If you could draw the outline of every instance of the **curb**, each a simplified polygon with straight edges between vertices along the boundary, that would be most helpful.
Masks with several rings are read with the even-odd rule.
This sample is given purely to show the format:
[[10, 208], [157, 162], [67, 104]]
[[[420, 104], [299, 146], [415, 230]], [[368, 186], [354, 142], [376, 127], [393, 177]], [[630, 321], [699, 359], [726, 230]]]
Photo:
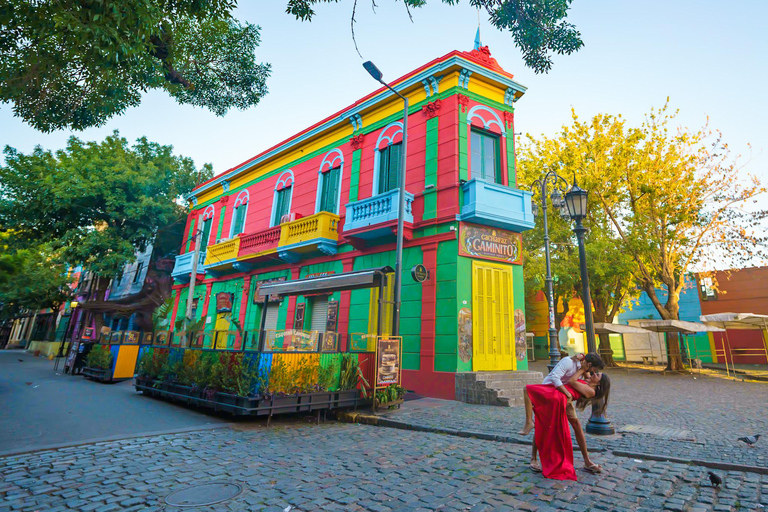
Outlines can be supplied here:
[[762, 467], [736, 464], [714, 461], [709, 461], [698, 459], [689, 459], [651, 454], [636, 452], [631, 452], [619, 450], [612, 451], [614, 456], [675, 463], [698, 466], [727, 471], [734, 471], [754, 473], [768, 475], [768, 467]]
[[[441, 434], [467, 438], [473, 438], [490, 441], [524, 445], [530, 446], [532, 442], [510, 436], [495, 435], [480, 432], [464, 431], [453, 429], [410, 424], [389, 419], [380, 416], [355, 412], [337, 413], [337, 420], [346, 423], [354, 423], [399, 429]], [[768, 475], [768, 467], [761, 467], [695, 459], [690, 459], [637, 452], [618, 450], [610, 450], [603, 448], [590, 449], [590, 453], [605, 453], [609, 452], [618, 457], [667, 462], [705, 467], [725, 471], [736, 471]]]
[[[531, 441], [510, 436], [490, 434], [481, 432], [465, 431], [461, 430], [412, 424], [396, 421], [372, 414], [354, 413], [341, 413], [337, 414], [337, 421], [347, 423], [354, 423], [399, 429], [456, 436], [466, 438], [473, 438], [483, 440], [530, 446]], [[605, 453], [607, 450], [603, 448], [590, 449], [590, 453]]]

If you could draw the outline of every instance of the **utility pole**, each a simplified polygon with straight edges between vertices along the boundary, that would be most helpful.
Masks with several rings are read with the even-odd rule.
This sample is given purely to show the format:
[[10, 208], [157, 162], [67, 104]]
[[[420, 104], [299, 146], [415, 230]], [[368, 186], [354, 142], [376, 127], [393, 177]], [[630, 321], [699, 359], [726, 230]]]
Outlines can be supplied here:
[[195, 234], [192, 266], [189, 284], [185, 318], [187, 323], [185, 330], [187, 337], [186, 341], [183, 345], [187, 347], [191, 345], [192, 337], [192, 333], [188, 331], [193, 321], [192, 316], [192, 312], [194, 296], [194, 290], [196, 282], [196, 278], [200, 249], [201, 238], [202, 230], [197, 229]]

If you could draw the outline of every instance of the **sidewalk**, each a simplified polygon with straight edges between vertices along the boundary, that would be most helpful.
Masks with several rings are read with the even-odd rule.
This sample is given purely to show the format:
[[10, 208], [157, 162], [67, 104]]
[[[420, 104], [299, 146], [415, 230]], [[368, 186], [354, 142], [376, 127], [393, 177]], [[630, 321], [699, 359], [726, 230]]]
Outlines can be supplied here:
[[[768, 431], [768, 385], [732, 381], [693, 375], [677, 375], [630, 371], [612, 368], [607, 371], [612, 380], [612, 394], [607, 413], [618, 433], [611, 436], [588, 436], [589, 449], [593, 452], [608, 452], [629, 457], [692, 463], [725, 469], [738, 469], [768, 474], [768, 439], [762, 439], [753, 449], [738, 441], [738, 437]], [[517, 444], [530, 444], [532, 437], [516, 435], [524, 421], [524, 409], [520, 407], [494, 407], [428, 398], [405, 401], [400, 409], [381, 412], [377, 415], [364, 411], [353, 412], [340, 419], [351, 422], [477, 438]], [[590, 410], [578, 413], [585, 427]], [[533, 370], [547, 370], [534, 365]]]

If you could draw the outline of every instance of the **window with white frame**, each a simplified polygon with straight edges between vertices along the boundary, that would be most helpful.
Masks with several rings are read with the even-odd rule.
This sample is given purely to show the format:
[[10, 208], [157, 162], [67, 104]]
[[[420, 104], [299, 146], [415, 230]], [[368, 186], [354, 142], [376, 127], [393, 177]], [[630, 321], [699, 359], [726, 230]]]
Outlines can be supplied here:
[[294, 180], [293, 172], [289, 170], [282, 173], [278, 179], [275, 188], [273, 202], [272, 227], [280, 224], [282, 217], [289, 214], [291, 205], [293, 184]]
[[379, 194], [396, 189], [399, 185], [399, 179], [402, 155], [402, 143], [398, 142], [390, 145], [379, 151], [379, 163], [378, 192]]
[[245, 225], [248, 207], [249, 195], [247, 190], [243, 190], [238, 195], [235, 201], [230, 231], [230, 238], [237, 236], [245, 231]]
[[319, 211], [329, 212], [334, 214], [338, 213], [338, 197], [340, 181], [341, 167], [335, 167], [328, 170], [320, 175], [320, 200]]

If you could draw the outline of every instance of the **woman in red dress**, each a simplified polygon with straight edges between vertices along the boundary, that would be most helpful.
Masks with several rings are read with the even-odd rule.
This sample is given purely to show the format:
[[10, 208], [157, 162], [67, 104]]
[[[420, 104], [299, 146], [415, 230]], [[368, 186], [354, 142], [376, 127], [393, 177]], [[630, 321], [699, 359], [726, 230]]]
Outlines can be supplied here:
[[[577, 480], [573, 459], [573, 448], [566, 410], [568, 402], [567, 396], [552, 385], [544, 384], [525, 386], [533, 406], [535, 417], [534, 441], [531, 464], [531, 470], [541, 471], [545, 477], [560, 480]], [[578, 409], [582, 410], [595, 399], [604, 398], [603, 404], [607, 403], [610, 387], [610, 381], [606, 375], [601, 373], [586, 373], [581, 369], [565, 386], [572, 395]], [[536, 461], [537, 448], [540, 454], [541, 466], [539, 467]]]

